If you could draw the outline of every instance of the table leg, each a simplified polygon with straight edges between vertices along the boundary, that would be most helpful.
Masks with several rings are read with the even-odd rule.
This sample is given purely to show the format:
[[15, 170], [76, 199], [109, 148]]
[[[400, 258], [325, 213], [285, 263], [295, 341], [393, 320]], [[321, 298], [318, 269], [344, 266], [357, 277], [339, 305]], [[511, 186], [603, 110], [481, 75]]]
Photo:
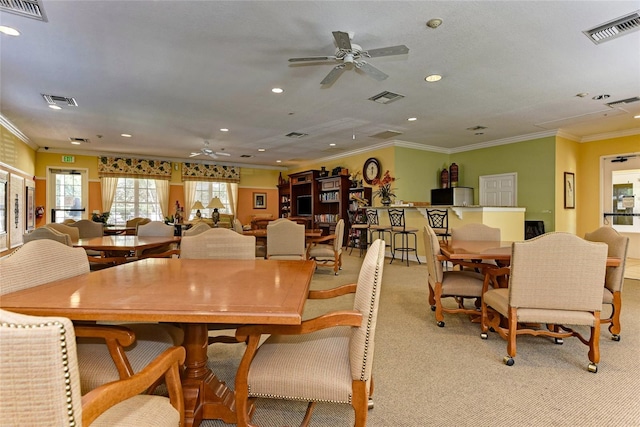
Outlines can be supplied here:
[[228, 388], [224, 382], [220, 381], [207, 365], [208, 330], [206, 324], [183, 324], [185, 334], [184, 345], [186, 351], [185, 370], [182, 376], [182, 381], [185, 403], [185, 426], [190, 427], [198, 427], [203, 419], [220, 419], [226, 423], [237, 424], [237, 415], [235, 409], [235, 392]]

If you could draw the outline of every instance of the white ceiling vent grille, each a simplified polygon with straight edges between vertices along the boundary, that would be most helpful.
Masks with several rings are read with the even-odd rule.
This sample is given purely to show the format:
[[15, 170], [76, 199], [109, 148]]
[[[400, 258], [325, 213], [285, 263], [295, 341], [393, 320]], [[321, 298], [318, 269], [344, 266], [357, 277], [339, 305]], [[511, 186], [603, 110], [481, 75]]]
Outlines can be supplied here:
[[404, 95], [402, 95], [394, 93], [387, 91], [385, 91], [380, 93], [369, 98], [368, 99], [378, 103], [385, 104], [387, 104], [400, 99], [404, 98]]
[[291, 132], [285, 135], [286, 136], [290, 138], [301, 138], [309, 135], [305, 133], [295, 132]]
[[621, 36], [640, 29], [640, 10], [600, 25], [589, 30], [583, 31], [586, 36], [596, 44], [600, 44], [607, 41], [612, 40]]
[[0, 0], [0, 11], [7, 12], [47, 22], [47, 19], [41, 4], [40, 0]]
[[45, 101], [50, 105], [76, 106], [78, 105], [75, 99], [71, 97], [66, 97], [53, 95], [41, 94]]
[[636, 96], [636, 97], [629, 98], [612, 102], [606, 103], [606, 105], [612, 108], [624, 106], [624, 105], [637, 102], [640, 101], [640, 97]]
[[370, 135], [370, 137], [375, 138], [382, 139], [386, 139], [398, 136], [402, 134], [402, 132], [391, 130], [386, 130], [373, 135]]
[[90, 140], [87, 138], [81, 138], [71, 137], [68, 139], [72, 142], [79, 143], [90, 143]]

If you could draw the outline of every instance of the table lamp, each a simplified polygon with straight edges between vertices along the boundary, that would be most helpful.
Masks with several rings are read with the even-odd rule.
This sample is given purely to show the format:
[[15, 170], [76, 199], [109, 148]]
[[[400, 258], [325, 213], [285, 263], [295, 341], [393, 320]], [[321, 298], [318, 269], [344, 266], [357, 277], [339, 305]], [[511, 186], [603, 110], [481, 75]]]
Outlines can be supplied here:
[[205, 208], [201, 202], [201, 201], [197, 200], [193, 205], [191, 210], [196, 209], [195, 217], [199, 219], [202, 217], [200, 209], [205, 209]]
[[207, 208], [211, 209], [212, 208], [213, 209], [212, 218], [214, 225], [214, 227], [217, 227], [217, 224], [219, 220], [220, 215], [218, 209], [224, 209], [225, 207], [224, 205], [218, 197], [213, 197], [207, 206]]

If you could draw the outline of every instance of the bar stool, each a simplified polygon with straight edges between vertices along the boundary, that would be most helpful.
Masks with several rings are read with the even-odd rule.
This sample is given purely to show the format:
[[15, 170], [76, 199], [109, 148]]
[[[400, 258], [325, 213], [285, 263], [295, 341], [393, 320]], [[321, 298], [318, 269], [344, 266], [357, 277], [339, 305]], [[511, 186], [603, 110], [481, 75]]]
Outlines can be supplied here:
[[366, 213], [369, 231], [369, 242], [373, 242], [375, 240], [374, 233], [377, 233], [377, 238], [384, 240], [386, 245], [391, 246], [393, 251], [393, 246], [388, 244], [385, 238], [385, 233], [388, 233], [390, 241], [392, 237], [391, 228], [390, 226], [381, 225], [379, 221], [378, 213], [377, 209], [373, 208], [367, 208]]
[[[406, 227], [405, 218], [405, 213], [404, 209], [389, 209], [388, 213], [391, 226], [392, 238], [392, 258], [390, 263], [392, 263], [395, 258], [395, 252], [399, 250], [402, 254], [401, 262], [404, 260], [404, 254], [407, 253], [407, 266], [409, 266], [409, 252], [414, 252], [417, 261], [420, 265], [420, 261], [417, 255], [417, 238], [418, 228], [410, 228]], [[409, 236], [412, 235], [414, 240], [414, 247], [409, 247]], [[396, 238], [399, 234], [401, 237], [401, 246], [397, 246], [396, 242]]]
[[351, 254], [356, 243], [359, 249], [359, 256], [361, 256], [365, 253], [368, 246], [368, 240], [369, 226], [366, 220], [366, 215], [364, 215], [359, 211], [348, 211], [349, 223], [350, 225], [347, 242], [347, 247], [351, 247], [349, 254]]
[[439, 236], [442, 242], [446, 242], [451, 235], [449, 231], [448, 222], [448, 209], [427, 209], [427, 216], [429, 225], [434, 231], [437, 236]]

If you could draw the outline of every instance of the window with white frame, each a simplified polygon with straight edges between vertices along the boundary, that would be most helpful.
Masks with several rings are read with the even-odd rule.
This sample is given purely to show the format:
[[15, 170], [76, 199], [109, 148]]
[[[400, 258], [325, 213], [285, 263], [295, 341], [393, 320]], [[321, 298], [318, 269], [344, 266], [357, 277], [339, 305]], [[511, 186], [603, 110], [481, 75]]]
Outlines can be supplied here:
[[163, 218], [156, 191], [155, 180], [151, 179], [118, 178], [116, 192], [110, 212], [109, 223], [119, 225], [125, 225], [127, 220], [137, 217], [149, 218], [153, 221], [162, 221]]
[[[231, 212], [229, 208], [229, 199], [227, 189], [227, 183], [223, 182], [210, 182], [200, 181], [196, 183], [195, 201], [200, 201], [206, 209], [200, 211], [203, 218], [211, 218], [214, 209], [207, 209], [206, 207], [214, 197], [218, 197], [225, 206], [225, 209], [218, 209], [219, 213], [224, 214], [230, 214]], [[196, 210], [192, 210], [190, 215], [189, 220], [193, 220], [196, 214]]]

